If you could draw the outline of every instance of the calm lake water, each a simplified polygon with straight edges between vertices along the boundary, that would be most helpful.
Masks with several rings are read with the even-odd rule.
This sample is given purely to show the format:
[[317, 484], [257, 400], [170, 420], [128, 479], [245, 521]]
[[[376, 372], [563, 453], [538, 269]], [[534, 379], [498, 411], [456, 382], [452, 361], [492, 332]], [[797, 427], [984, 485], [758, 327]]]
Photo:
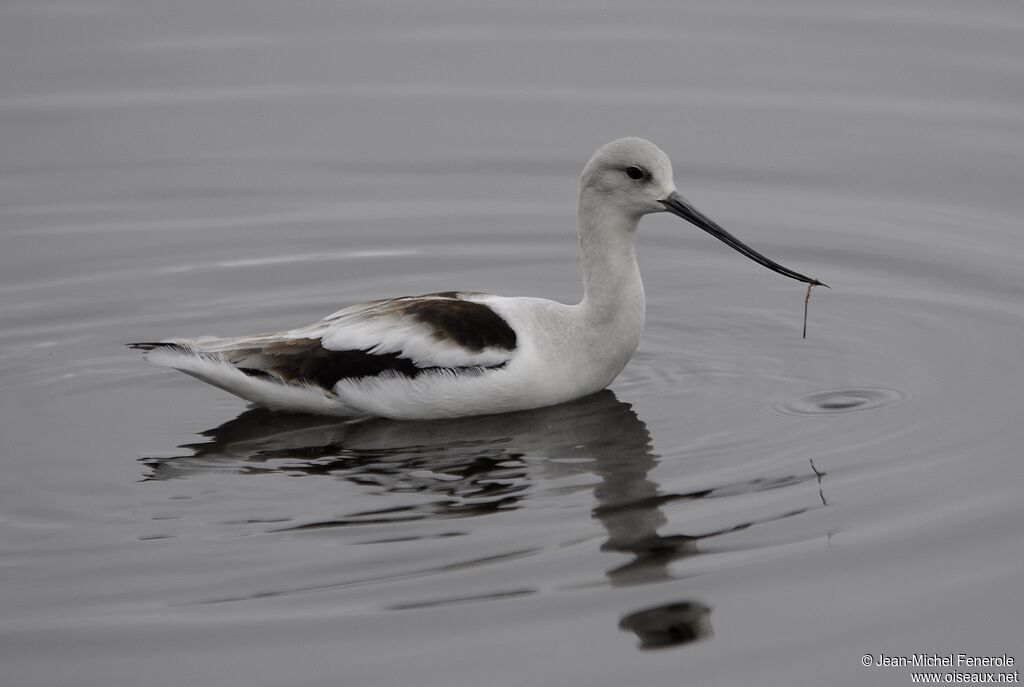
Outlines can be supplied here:
[[[0, 656], [5, 686], [124, 686], [910, 684], [908, 668], [862, 668], [863, 654], [1021, 654], [1024, 403], [1024, 5], [1018, 2], [760, 2], [387, 3], [11, 0], [0, 7]], [[834, 286], [813, 292], [807, 340], [800, 339], [804, 291], [671, 216], [645, 218], [637, 242], [648, 295], [648, 326], [638, 354], [608, 392], [565, 406], [506, 416], [430, 423], [358, 422], [272, 415], [179, 374], [145, 365], [123, 342], [203, 334], [234, 335], [299, 326], [366, 298], [462, 289], [578, 300], [575, 194], [579, 170], [599, 144], [624, 135], [647, 136], [672, 155], [683, 194], [766, 255]]]

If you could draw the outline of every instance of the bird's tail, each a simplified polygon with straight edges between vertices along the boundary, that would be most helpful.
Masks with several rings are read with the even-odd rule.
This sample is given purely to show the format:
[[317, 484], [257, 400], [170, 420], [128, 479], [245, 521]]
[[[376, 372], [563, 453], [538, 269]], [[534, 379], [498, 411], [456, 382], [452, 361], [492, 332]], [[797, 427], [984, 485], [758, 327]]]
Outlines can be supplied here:
[[[288, 383], [260, 369], [239, 368], [220, 351], [208, 351], [194, 339], [187, 342], [139, 342], [126, 344], [133, 349], [143, 351], [147, 360], [155, 365], [173, 368], [256, 404], [276, 410], [348, 417], [362, 414], [343, 403], [331, 392], [308, 383]], [[210, 340], [222, 344], [231, 340]]]
[[181, 344], [174, 342], [134, 342], [125, 344], [128, 348], [143, 351], [151, 351], [155, 349], [161, 349], [183, 351], [185, 350]]

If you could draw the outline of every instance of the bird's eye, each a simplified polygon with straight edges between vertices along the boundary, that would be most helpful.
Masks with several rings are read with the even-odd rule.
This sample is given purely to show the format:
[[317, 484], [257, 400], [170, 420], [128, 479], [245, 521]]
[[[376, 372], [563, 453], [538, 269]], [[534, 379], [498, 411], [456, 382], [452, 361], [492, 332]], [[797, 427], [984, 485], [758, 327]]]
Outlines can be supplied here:
[[639, 180], [644, 179], [647, 175], [644, 169], [640, 167], [636, 166], [630, 166], [625, 169], [626, 175], [631, 179], [635, 180]]

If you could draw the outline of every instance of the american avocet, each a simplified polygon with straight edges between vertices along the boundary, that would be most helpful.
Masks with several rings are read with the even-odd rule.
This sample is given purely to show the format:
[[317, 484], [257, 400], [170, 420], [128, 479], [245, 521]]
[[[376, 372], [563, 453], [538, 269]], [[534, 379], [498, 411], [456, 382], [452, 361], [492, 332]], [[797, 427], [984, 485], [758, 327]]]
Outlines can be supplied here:
[[344, 308], [313, 325], [280, 333], [234, 338], [179, 339], [129, 345], [147, 352], [148, 361], [179, 370], [261, 406], [277, 410], [347, 416], [380, 416], [399, 419], [424, 419], [499, 413], [552, 405], [585, 396], [605, 388], [620, 373], [636, 350], [645, 321], [645, 297], [634, 249], [634, 237], [642, 215], [666, 211], [687, 220], [757, 262], [781, 274], [813, 286], [821, 283], [781, 266], [745, 245], [697, 210], [676, 191], [669, 157], [655, 145], [641, 138], [623, 138], [600, 147], [582, 171], [579, 198], [579, 232], [582, 256], [583, 299], [576, 305], [529, 297], [505, 297], [469, 292], [446, 292], [376, 301]]

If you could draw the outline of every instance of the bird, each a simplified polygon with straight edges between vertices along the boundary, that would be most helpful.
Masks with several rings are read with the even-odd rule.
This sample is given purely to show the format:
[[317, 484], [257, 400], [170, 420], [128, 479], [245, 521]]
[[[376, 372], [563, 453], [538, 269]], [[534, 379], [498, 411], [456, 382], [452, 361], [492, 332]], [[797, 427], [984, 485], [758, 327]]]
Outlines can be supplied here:
[[384, 299], [346, 307], [309, 326], [275, 333], [227, 338], [201, 337], [126, 344], [143, 352], [150, 363], [173, 368], [270, 410], [354, 418], [380, 417], [398, 420], [424, 420], [504, 413], [551, 406], [593, 394], [607, 387], [627, 365], [639, 344], [645, 321], [645, 295], [635, 251], [635, 236], [642, 216], [663, 211], [680, 217], [771, 270], [814, 287], [824, 283], [788, 269], [752, 249], [698, 210], [676, 190], [670, 158], [652, 142], [631, 136], [601, 145], [584, 167], [579, 184], [578, 223], [584, 293], [579, 303], [569, 304], [540, 298], [453, 291]]

